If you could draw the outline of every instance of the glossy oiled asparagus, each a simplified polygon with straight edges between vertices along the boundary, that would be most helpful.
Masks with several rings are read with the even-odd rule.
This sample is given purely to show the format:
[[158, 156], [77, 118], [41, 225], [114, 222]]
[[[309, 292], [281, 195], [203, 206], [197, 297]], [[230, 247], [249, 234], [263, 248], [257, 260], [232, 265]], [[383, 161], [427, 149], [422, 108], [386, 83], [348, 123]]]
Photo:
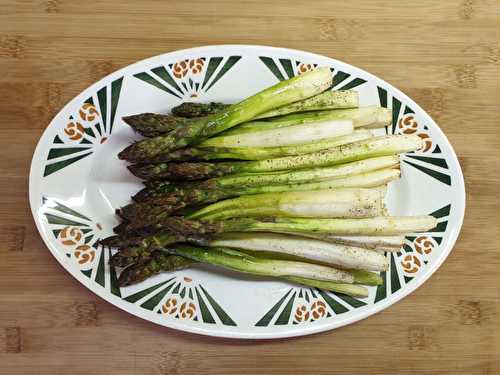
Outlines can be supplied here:
[[215, 202], [219, 200], [242, 195], [249, 195], [266, 193], [296, 191], [310, 191], [345, 188], [370, 187], [378, 187], [398, 178], [401, 172], [397, 169], [382, 169], [376, 171], [318, 182], [305, 184], [300, 184], [264, 186], [217, 189], [218, 190], [190, 189], [172, 192], [145, 202], [131, 204], [122, 208], [120, 215], [133, 221], [129, 225], [129, 229], [132, 229], [156, 223], [176, 211], [195, 204]]
[[178, 217], [167, 218], [162, 223], [171, 230], [183, 234], [211, 233], [215, 234], [229, 232], [262, 232], [289, 233], [326, 233], [341, 236], [391, 236], [417, 232], [424, 232], [432, 229], [437, 225], [437, 220], [431, 216], [385, 217], [354, 219], [320, 219], [298, 218], [281, 218], [275, 217], [258, 219], [242, 218], [219, 221], [210, 221], [204, 222]]
[[296, 145], [320, 141], [350, 134], [353, 130], [352, 120], [342, 120], [340, 121], [326, 121], [318, 123], [313, 126], [309, 124], [294, 125], [283, 128], [265, 130], [243, 134], [229, 135], [223, 135], [218, 137], [210, 138], [200, 143], [198, 147], [203, 148], [210, 147], [241, 148], [264, 147], [272, 147]]
[[139, 167], [132, 167], [135, 175], [148, 175], [151, 179], [156, 175], [162, 178], [179, 178], [192, 180], [216, 177], [239, 173], [254, 173], [322, 167], [330, 166], [374, 157], [394, 155], [419, 149], [424, 143], [418, 135], [392, 135], [372, 138], [308, 154], [255, 161], [224, 162], [216, 163], [199, 162], [167, 163], [157, 164], [153, 166]]
[[341, 91], [327, 91], [323, 93], [304, 100], [268, 111], [256, 117], [257, 118], [266, 118], [285, 115], [291, 113], [310, 111], [314, 111], [330, 109], [351, 108], [358, 107], [358, 93], [353, 90], [343, 90]]
[[265, 121], [260, 120], [247, 122], [239, 125], [221, 134], [220, 136], [246, 134], [265, 130], [282, 128], [300, 124], [308, 124], [313, 127], [318, 123], [330, 121], [352, 120], [354, 128], [378, 128], [390, 125], [392, 118], [392, 114], [389, 109], [375, 106], [368, 106], [359, 108], [334, 110], [310, 112], [296, 113], [269, 119]]
[[156, 251], [143, 262], [137, 262], [126, 268], [120, 273], [118, 280], [118, 285], [122, 287], [137, 283], [142, 281], [161, 272], [171, 272], [183, 269], [191, 266], [195, 261], [191, 259], [175, 255], [172, 255], [162, 251]]
[[300, 277], [325, 281], [332, 281], [351, 284], [357, 282], [355, 276], [348, 271], [337, 269], [332, 267], [294, 261], [286, 261], [256, 257], [234, 250], [221, 247], [216, 247], [208, 248], [179, 244], [167, 247], [167, 250], [173, 253], [196, 261], [208, 263], [237, 271], [261, 276], [284, 277], [290, 276], [295, 277]]
[[140, 114], [123, 117], [123, 121], [129, 125], [133, 130], [146, 137], [155, 137], [169, 132], [177, 128], [185, 126], [189, 123], [188, 119], [183, 118], [170, 115], [157, 114], [153, 113], [144, 113]]
[[184, 102], [177, 106], [173, 107], [171, 111], [173, 115], [180, 117], [187, 118], [191, 118], [202, 117], [218, 113], [230, 106], [230, 104], [226, 104], [218, 102], [202, 103]]
[[327, 89], [331, 84], [332, 79], [330, 70], [326, 68], [321, 68], [279, 83], [221, 111], [213, 115], [196, 119], [191, 122], [186, 126], [174, 130], [166, 135], [148, 139], [138, 142], [128, 147], [119, 153], [119, 158], [135, 162], [143, 162], [160, 154], [172, 151], [201, 141], [210, 136], [214, 135], [251, 119], [258, 115], [275, 108], [316, 95]]
[[404, 243], [405, 237], [403, 236], [339, 236], [328, 234], [304, 233], [301, 236], [320, 240], [332, 243], [360, 247], [373, 250], [388, 251], [399, 251]]
[[[189, 267], [198, 261], [192, 259], [170, 254], [165, 251], [155, 251], [148, 260], [143, 263], [137, 263], [123, 270], [120, 274], [118, 281], [119, 286], [122, 287], [140, 282], [160, 272], [171, 272]], [[364, 287], [360, 285], [342, 283], [335, 281], [320, 280], [296, 276], [282, 276], [281, 279], [294, 283], [303, 285], [315, 288], [319, 288], [356, 297], [368, 297], [368, 290]], [[376, 285], [381, 282], [380, 278], [375, 274], [363, 274], [350, 271], [356, 280], [370, 285]]]
[[385, 189], [340, 189], [336, 190], [329, 190], [294, 192], [269, 193], [245, 196], [221, 201], [205, 207], [188, 216], [188, 217], [206, 220], [218, 220], [239, 217], [263, 217], [268, 216], [291, 217], [336, 218], [374, 217], [382, 215], [384, 204]]
[[158, 156], [152, 162], [159, 163], [173, 161], [208, 160], [223, 159], [258, 160], [262, 160], [286, 156], [290, 156], [306, 154], [343, 145], [374, 137], [370, 130], [360, 129], [354, 131], [350, 134], [332, 138], [328, 138], [320, 141], [304, 143], [296, 145], [271, 147], [207, 147], [203, 148], [195, 147], [189, 147]]
[[[240, 189], [252, 187], [319, 182], [347, 176], [351, 176], [386, 168], [396, 167], [399, 163], [399, 157], [397, 155], [367, 159], [335, 166], [331, 167], [307, 169], [303, 170], [269, 172], [249, 174], [238, 174], [215, 178], [199, 182], [194, 182], [179, 184], [175, 184], [168, 181], [152, 181], [146, 182], [146, 187], [133, 197], [137, 201], [142, 201], [161, 196], [181, 190], [185, 192], [189, 189], [206, 190], [210, 190], [225, 189], [235, 187]], [[360, 187], [367, 187], [365, 183]]]
[[209, 242], [209, 246], [234, 248], [245, 250], [250, 250], [267, 254], [271, 254], [275, 253], [284, 254], [316, 262], [340, 266], [345, 269], [361, 269], [373, 271], [382, 271], [387, 269], [389, 265], [386, 257], [374, 251], [362, 248], [338, 244], [334, 244], [322, 241], [291, 235], [271, 233], [237, 233], [227, 233], [217, 237]]
[[[315, 111], [340, 108], [354, 108], [358, 106], [358, 93], [353, 90], [344, 90], [340, 91], [327, 91], [311, 98], [288, 105], [286, 105], [259, 115], [257, 118], [267, 118], [296, 112], [311, 111]], [[172, 114], [176, 116], [188, 118], [200, 117], [218, 113], [231, 105], [218, 102], [200, 103], [186, 102], [172, 108]]]

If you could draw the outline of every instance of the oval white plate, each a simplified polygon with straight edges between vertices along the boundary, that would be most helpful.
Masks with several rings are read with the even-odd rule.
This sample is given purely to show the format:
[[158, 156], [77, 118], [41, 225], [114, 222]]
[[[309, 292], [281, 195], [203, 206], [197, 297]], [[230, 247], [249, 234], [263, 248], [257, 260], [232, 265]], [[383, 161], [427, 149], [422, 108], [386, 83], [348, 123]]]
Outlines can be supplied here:
[[[137, 316], [171, 328], [208, 335], [238, 338], [273, 338], [303, 335], [335, 328], [354, 322], [382, 310], [415, 290], [437, 269], [451, 251], [460, 230], [464, 214], [465, 196], [463, 177], [454, 151], [439, 127], [415, 102], [386, 82], [360, 69], [330, 58], [301, 51], [258, 46], [224, 45], [195, 48], [164, 54], [134, 64], [109, 75], [80, 94], [61, 110], [41, 137], [33, 157], [30, 174], [30, 203], [36, 224], [48, 248], [65, 269], [96, 294], [113, 304]], [[121, 289], [116, 286], [116, 274], [106, 265], [111, 251], [95, 245], [96, 241], [111, 234], [116, 222], [114, 209], [125, 204], [142, 185], [127, 170], [124, 162], [117, 160], [116, 154], [137, 137], [121, 120], [121, 116], [143, 112], [166, 112], [183, 101], [212, 101], [235, 102], [271, 85], [316, 66], [331, 67], [335, 89], [354, 89], [359, 91], [361, 105], [378, 104], [392, 109], [394, 123], [385, 130], [389, 133], [416, 133], [426, 140], [426, 149], [401, 156], [402, 179], [390, 185], [387, 204], [392, 215], [432, 214], [440, 220], [435, 231], [407, 237], [405, 246], [397, 253], [389, 254], [391, 269], [383, 274], [384, 285], [370, 288], [369, 298], [355, 299], [267, 279], [242, 276], [201, 266], [179, 272], [158, 275], [139, 284]]]

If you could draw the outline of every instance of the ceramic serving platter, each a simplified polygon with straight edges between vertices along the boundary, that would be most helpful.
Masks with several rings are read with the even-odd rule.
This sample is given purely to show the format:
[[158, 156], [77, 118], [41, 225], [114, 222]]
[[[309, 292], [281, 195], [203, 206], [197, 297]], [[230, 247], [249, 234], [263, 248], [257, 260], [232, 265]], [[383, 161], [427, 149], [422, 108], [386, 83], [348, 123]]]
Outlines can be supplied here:
[[[107, 301], [136, 316], [171, 328], [207, 335], [237, 338], [275, 338], [304, 335], [336, 328], [370, 316], [398, 301], [420, 286], [436, 271], [451, 251], [461, 228], [465, 203], [464, 183], [460, 167], [452, 147], [436, 123], [410, 98], [383, 80], [355, 67], [331, 58], [301, 51], [260, 46], [222, 45], [196, 48], [168, 53], [135, 63], [104, 78], [79, 94], [60, 111], [42, 135], [33, 157], [30, 174], [30, 202], [35, 222], [48, 249], [64, 268], [86, 287]], [[359, 299], [263, 278], [245, 276], [207, 266], [198, 266], [178, 272], [160, 274], [139, 284], [123, 288], [117, 287], [117, 273], [107, 265], [112, 250], [97, 245], [97, 240], [112, 234], [112, 228], [119, 222], [113, 214], [116, 208], [128, 203], [132, 195], [141, 188], [140, 182], [127, 171], [125, 163], [117, 159], [117, 152], [138, 138], [122, 120], [122, 116], [144, 112], [166, 112], [183, 101], [207, 102], [211, 101], [236, 102], [280, 81], [305, 72], [318, 66], [328, 66], [333, 74], [333, 90], [355, 89], [359, 92], [361, 106], [375, 104], [392, 109], [392, 125], [380, 130], [381, 134], [417, 134], [426, 141], [424, 149], [401, 156], [402, 179], [390, 184], [387, 201], [391, 215], [434, 215], [440, 222], [433, 231], [408, 236], [401, 250], [388, 255], [390, 270], [381, 273], [383, 285], [371, 287], [367, 298]]]

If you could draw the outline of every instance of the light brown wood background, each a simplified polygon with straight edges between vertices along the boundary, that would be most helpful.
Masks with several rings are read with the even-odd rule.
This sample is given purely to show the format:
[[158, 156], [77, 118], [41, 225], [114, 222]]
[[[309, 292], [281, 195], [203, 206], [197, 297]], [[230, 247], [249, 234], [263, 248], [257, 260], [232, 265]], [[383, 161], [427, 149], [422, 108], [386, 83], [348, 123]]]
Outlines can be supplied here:
[[[140, 1], [0, 0], [0, 374], [131, 374], [356, 374], [500, 374], [500, 202], [500, 2], [491, 0], [361, 1], [234, 1], [228, 0]], [[224, 43], [262, 44], [302, 49], [337, 58], [370, 71], [405, 91], [435, 118], [450, 139], [460, 159], [465, 176], [467, 193], [467, 210], [462, 232], [455, 249], [440, 270], [412, 295], [383, 312], [355, 324], [334, 331], [296, 339], [252, 342], [209, 338], [174, 331], [135, 318], [98, 298], [64, 271], [46, 249], [35, 228], [28, 206], [28, 171], [33, 150], [45, 127], [60, 108], [76, 94], [108, 73], [149, 56], [188, 47]]]

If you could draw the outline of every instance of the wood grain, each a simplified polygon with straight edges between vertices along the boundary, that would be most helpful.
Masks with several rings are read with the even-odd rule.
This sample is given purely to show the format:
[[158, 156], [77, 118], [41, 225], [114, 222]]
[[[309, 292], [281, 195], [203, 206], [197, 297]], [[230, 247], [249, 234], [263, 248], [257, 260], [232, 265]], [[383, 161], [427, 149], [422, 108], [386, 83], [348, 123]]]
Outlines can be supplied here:
[[[359, 0], [347, 2], [315, 1], [163, 1], [149, 0], [123, 3], [115, 0], [90, 0], [82, 3], [68, 0], [5, 0], [0, 3], [0, 144], [2, 155], [0, 162], [0, 374], [9, 374], [211, 374], [357, 374], [500, 374], [500, 285], [498, 275], [500, 264], [498, 240], [500, 234], [498, 192], [500, 188], [500, 2], [492, 0], [454, 0], [406, 2]], [[296, 339], [252, 342], [200, 337], [160, 327], [133, 317], [98, 298], [66, 273], [47, 251], [36, 230], [29, 210], [27, 178], [32, 152], [45, 126], [64, 104], [90, 84], [120, 67], [156, 54], [199, 45], [227, 43], [263, 44], [308, 50], [349, 62], [384, 78], [410, 95], [436, 119], [454, 146], [463, 167], [467, 190], [467, 210], [463, 230], [452, 254], [436, 274], [413, 294], [381, 313], [350, 326], [330, 332]]]

